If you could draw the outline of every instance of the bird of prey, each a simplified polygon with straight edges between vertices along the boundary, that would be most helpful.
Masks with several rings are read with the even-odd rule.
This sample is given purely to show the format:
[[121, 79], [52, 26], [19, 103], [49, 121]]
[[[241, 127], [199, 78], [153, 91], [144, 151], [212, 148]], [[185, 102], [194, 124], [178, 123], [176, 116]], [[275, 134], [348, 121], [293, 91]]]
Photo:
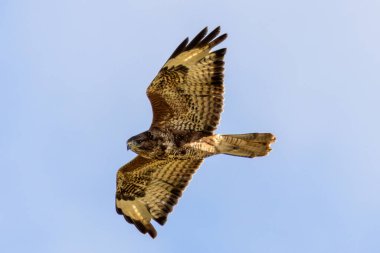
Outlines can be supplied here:
[[224, 56], [227, 48], [212, 51], [214, 47], [221, 43], [227, 38], [227, 34], [220, 35], [220, 26], [209, 33], [206, 27], [190, 41], [187, 37], [174, 51], [147, 89], [147, 94], [153, 110], [153, 120], [148, 130], [130, 138], [127, 142], [127, 147], [138, 154], [134, 159], [120, 168], [117, 173], [116, 206], [117, 213], [124, 216], [125, 220], [134, 225], [141, 232], [155, 238], [157, 233], [151, 222], [152, 219], [161, 225], [165, 223], [168, 215], [173, 209], [192, 176], [199, 167], [205, 158], [218, 154], [224, 154], [252, 158], [258, 156], [264, 156], [271, 150], [269, 145], [275, 141], [274, 135], [270, 133], [257, 133], [221, 135], [214, 133], [220, 120], [223, 104]]

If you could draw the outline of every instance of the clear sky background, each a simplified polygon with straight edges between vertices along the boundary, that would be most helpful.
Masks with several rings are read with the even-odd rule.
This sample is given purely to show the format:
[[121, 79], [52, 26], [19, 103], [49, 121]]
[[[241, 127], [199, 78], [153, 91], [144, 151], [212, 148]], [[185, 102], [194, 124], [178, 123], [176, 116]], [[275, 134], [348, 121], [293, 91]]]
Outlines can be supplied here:
[[[380, 29], [380, 2], [375, 0], [267, 1], [130, 1], [120, 0], [98, 1], [74, 0], [58, 1], [38, 0], [32, 1], [2, 0], [0, 4], [0, 244], [1, 252], [290, 252], [379, 252], [380, 246], [380, 112]], [[148, 128], [151, 121], [151, 108], [145, 93], [146, 87], [178, 44], [187, 36], [192, 37], [207, 25], [211, 29], [218, 25], [230, 35], [223, 45], [227, 47], [225, 89], [225, 107], [218, 133], [273, 132], [278, 138], [269, 157], [254, 159], [220, 156], [207, 159], [192, 181], [163, 228], [158, 225], [158, 237], [154, 240], [142, 234], [116, 214], [114, 204], [115, 178], [117, 169], [136, 155], [126, 151], [125, 140]]]

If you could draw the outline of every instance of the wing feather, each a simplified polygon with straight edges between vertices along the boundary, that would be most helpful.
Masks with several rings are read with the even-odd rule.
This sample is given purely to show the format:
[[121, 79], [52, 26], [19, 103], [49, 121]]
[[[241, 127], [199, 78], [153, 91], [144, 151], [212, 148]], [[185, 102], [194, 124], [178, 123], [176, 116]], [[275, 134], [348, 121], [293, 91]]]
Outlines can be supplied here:
[[198, 33], [188, 45], [187, 44], [186, 50], [190, 50], [196, 47], [202, 40], [206, 35], [207, 34], [207, 30], [208, 30], [206, 26], [205, 28]]
[[153, 119], [151, 128], [157, 127], [163, 129], [179, 130], [200, 131], [210, 133], [215, 130], [219, 122], [223, 104], [224, 56], [226, 52], [225, 48], [211, 52], [212, 48], [219, 44], [226, 39], [227, 33], [219, 36], [220, 30], [219, 26], [207, 35], [207, 26], [189, 43], [187, 38], [180, 44], [147, 89], [147, 94], [151, 102], [153, 113]]
[[187, 37], [176, 49], [169, 58], [170, 59], [175, 58], [177, 56], [186, 49], [186, 45], [187, 45], [189, 40]]
[[153, 238], [158, 234], [150, 222], [152, 218], [161, 225], [165, 223], [168, 215], [172, 210], [196, 170], [204, 159], [192, 160], [153, 160], [138, 156], [118, 170], [117, 177], [116, 206], [117, 213], [123, 215], [128, 223], [133, 223], [140, 232], [145, 233], [149, 233]]

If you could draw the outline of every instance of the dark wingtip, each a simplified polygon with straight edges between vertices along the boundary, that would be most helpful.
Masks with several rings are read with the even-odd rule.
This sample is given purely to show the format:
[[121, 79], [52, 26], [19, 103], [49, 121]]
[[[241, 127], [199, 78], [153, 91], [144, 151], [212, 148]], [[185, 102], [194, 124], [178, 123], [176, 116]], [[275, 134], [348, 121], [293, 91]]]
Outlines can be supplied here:
[[129, 223], [132, 224], [133, 224], [133, 222], [131, 218], [125, 215], [123, 215], [125, 220]]
[[116, 206], [115, 206], [117, 214], [121, 215], [122, 214], [123, 214], [122, 210]]
[[202, 40], [206, 35], [208, 31], [208, 27], [206, 27], [200, 31], [187, 46], [186, 49], [186, 50], [190, 50], [196, 47], [200, 44]]
[[189, 41], [189, 40], [188, 36], [175, 50], [169, 58], [170, 59], [174, 58], [184, 51], [185, 50], [187, 45]]
[[221, 35], [214, 40], [209, 43], [210, 47], [210, 48], [214, 47], [222, 42], [228, 37], [227, 33], [225, 33]]
[[212, 48], [219, 44], [227, 38], [227, 34], [226, 33], [221, 35], [217, 37], [221, 31], [221, 27], [219, 26], [212, 30], [207, 36], [208, 28], [207, 26], [204, 28], [189, 42], [189, 39], [187, 38], [178, 46], [169, 58], [169, 60], [176, 57], [183, 52], [188, 51], [194, 48], [201, 47], [205, 47], [203, 46], [209, 45], [209, 48]]
[[219, 57], [223, 57], [226, 53], [227, 49], [225, 48], [220, 48], [222, 49], [215, 50], [214, 53]]
[[161, 225], [162, 226], [166, 223], [167, 219], [167, 217], [163, 216], [162, 217], [156, 218], [155, 217], [155, 221]]
[[[144, 234], [148, 233], [153, 239], [157, 236], [157, 232], [153, 226], [149, 223], [144, 224], [143, 222], [137, 220], [131, 219], [131, 220], [135, 226], [140, 232]], [[124, 216], [125, 218], [127, 217], [125, 216]]]
[[199, 47], [203, 47], [204, 46], [211, 42], [220, 32], [220, 26], [217, 27], [212, 31], [199, 43]]
[[154, 228], [151, 230], [152, 229], [148, 230], [148, 233], [151, 237], [153, 240], [157, 235], [157, 233], [155, 229]]

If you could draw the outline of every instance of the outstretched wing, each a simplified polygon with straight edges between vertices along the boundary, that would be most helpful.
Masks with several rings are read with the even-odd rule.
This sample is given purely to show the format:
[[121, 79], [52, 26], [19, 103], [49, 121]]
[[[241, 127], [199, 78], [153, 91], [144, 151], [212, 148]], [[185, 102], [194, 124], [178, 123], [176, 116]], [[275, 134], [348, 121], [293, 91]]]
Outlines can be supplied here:
[[116, 209], [117, 213], [123, 215], [127, 222], [134, 224], [140, 232], [148, 234], [153, 238], [158, 234], [150, 222], [152, 218], [161, 225], [165, 224], [168, 214], [171, 212], [191, 178], [193, 174], [203, 161], [203, 159], [193, 160], [153, 160], [145, 158], [141, 156], [138, 156], [118, 170], [117, 176]]
[[188, 37], [183, 41], [173, 53], [147, 89], [147, 96], [149, 97], [153, 111], [153, 120], [151, 128], [156, 127], [163, 129], [196, 131], [213, 132], [218, 125], [223, 105], [223, 79], [224, 63], [223, 59], [226, 52], [225, 48], [210, 52], [214, 47], [226, 39], [227, 33], [219, 36], [220, 30], [220, 26], [207, 35], [207, 26], [188, 44]]

